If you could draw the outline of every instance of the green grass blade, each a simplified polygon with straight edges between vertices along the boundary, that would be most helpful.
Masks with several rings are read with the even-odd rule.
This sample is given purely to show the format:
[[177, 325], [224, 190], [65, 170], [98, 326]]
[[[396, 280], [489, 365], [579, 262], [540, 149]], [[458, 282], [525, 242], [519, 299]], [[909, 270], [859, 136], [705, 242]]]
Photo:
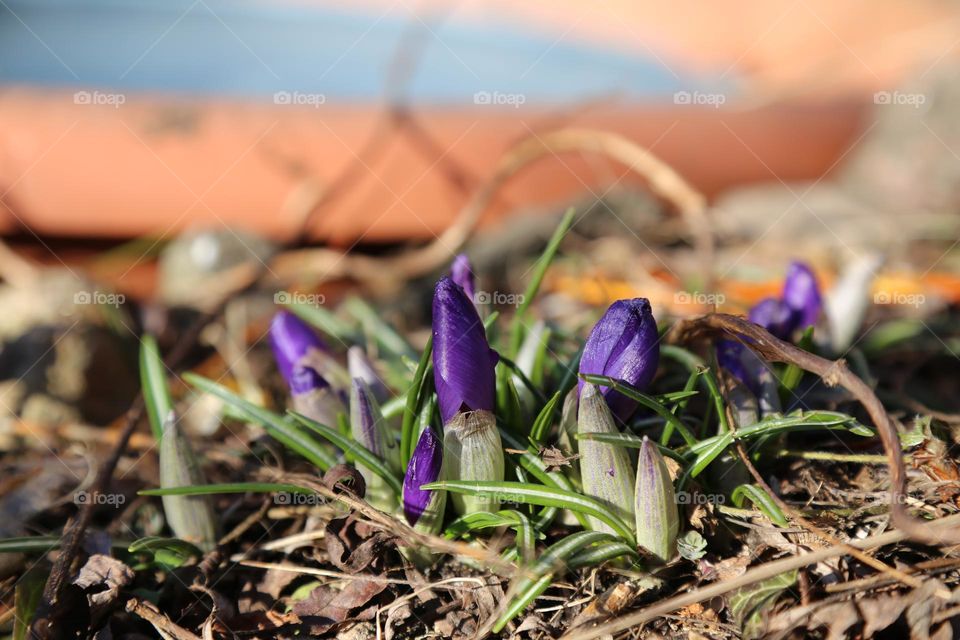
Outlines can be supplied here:
[[291, 411], [287, 413], [301, 424], [343, 450], [348, 460], [361, 463], [382, 478], [399, 497], [402, 490], [401, 482], [387, 466], [385, 462], [381, 460], [368, 449], [338, 431], [298, 413]]
[[625, 382], [607, 376], [591, 374], [581, 374], [580, 377], [586, 381], [600, 386], [612, 388], [642, 405], [654, 411], [679, 433], [688, 445], [695, 443], [697, 439], [693, 434], [672, 411], [667, 408], [655, 398], [643, 393]]
[[509, 353], [515, 358], [523, 341], [523, 332], [527, 309], [537, 294], [547, 270], [554, 258], [564, 237], [574, 222], [575, 209], [569, 208], [565, 214], [549, 241], [544, 251], [538, 259], [535, 266], [529, 283], [524, 293], [524, 297], [513, 318], [511, 328], [511, 337]]
[[238, 483], [225, 483], [149, 489], [139, 491], [137, 495], [152, 496], [175, 495], [206, 495], [252, 493], [273, 493], [278, 492], [308, 494], [315, 493], [311, 489], [287, 483], [245, 482]]
[[146, 335], [142, 338], [139, 359], [139, 364], [141, 383], [148, 417], [152, 432], [157, 442], [161, 440], [163, 433], [163, 425], [174, 407], [167, 381], [167, 370], [161, 358], [156, 340], [153, 336]]
[[517, 521], [512, 511], [502, 511], [497, 513], [485, 512], [477, 512], [464, 515], [453, 521], [444, 531], [444, 536], [449, 539], [455, 539], [473, 531], [515, 525]]
[[742, 484], [735, 488], [731, 495], [731, 499], [737, 507], [742, 507], [745, 500], [749, 500], [756, 507], [761, 511], [775, 524], [782, 527], [788, 526], [788, 520], [780, 507], [767, 492], [755, 485], [749, 484]]
[[593, 498], [572, 491], [526, 483], [513, 482], [461, 481], [441, 481], [424, 485], [428, 489], [440, 489], [468, 495], [492, 498], [502, 502], [564, 508], [589, 516], [593, 516], [607, 524], [626, 540], [633, 540], [633, 535], [629, 527], [611, 510], [601, 502]]
[[542, 444], [547, 431], [551, 425], [555, 411], [562, 398], [562, 394], [559, 390], [544, 406], [538, 415], [534, 422], [530, 432], [530, 440], [536, 445]]
[[494, 633], [498, 633], [531, 602], [548, 588], [555, 574], [566, 569], [566, 561], [577, 552], [589, 545], [614, 539], [608, 533], [586, 531], [572, 534], [547, 548], [540, 558], [529, 570], [528, 577], [520, 578], [516, 595], [505, 612], [498, 619], [493, 628]]
[[233, 407], [235, 411], [250, 421], [261, 425], [274, 438], [290, 449], [307, 459], [321, 470], [326, 471], [337, 463], [336, 458], [316, 441], [280, 416], [248, 401], [215, 382], [195, 374], [185, 373], [183, 377], [192, 385], [221, 399]]
[[424, 401], [423, 397], [425, 390], [429, 388], [429, 382], [427, 375], [432, 367], [432, 334], [422, 353], [412, 381], [406, 395], [406, 400], [401, 427], [401, 434], [400, 449], [402, 466], [406, 468], [415, 446], [416, 434], [416, 421]]
[[571, 569], [589, 566], [595, 566], [612, 559], [620, 557], [627, 556], [634, 558], [639, 558], [638, 554], [633, 546], [619, 541], [606, 542], [608, 543], [599, 544], [595, 547], [585, 549], [577, 553], [568, 560], [567, 566]]

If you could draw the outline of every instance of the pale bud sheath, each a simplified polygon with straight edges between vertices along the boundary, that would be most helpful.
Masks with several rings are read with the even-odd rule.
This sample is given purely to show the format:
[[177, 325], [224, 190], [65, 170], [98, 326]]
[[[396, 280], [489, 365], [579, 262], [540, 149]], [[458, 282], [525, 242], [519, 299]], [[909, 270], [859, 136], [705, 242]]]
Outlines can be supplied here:
[[[161, 498], [167, 522], [176, 537], [188, 541], [205, 551], [209, 551], [215, 546], [217, 538], [217, 523], [210, 496], [165, 495]], [[207, 484], [189, 442], [179, 430], [174, 414], [171, 412], [165, 423], [160, 444], [159, 461], [160, 486], [165, 489], [186, 486]]]
[[635, 515], [637, 544], [648, 552], [657, 560], [665, 563], [673, 557], [676, 551], [676, 542], [679, 531], [679, 512], [673, 483], [664, 460], [657, 446], [645, 437], [640, 450], [635, 490]]
[[[353, 439], [386, 463], [393, 470], [398, 473], [401, 469], [400, 465], [399, 446], [393, 437], [383, 416], [379, 404], [369, 386], [362, 379], [356, 378], [352, 381], [350, 399], [350, 425]], [[363, 466], [357, 465], [367, 483], [367, 487], [381, 478]]]
[[309, 367], [297, 367], [292, 374], [290, 383], [291, 395], [291, 401], [294, 411], [326, 426], [337, 429], [339, 413], [346, 413], [346, 409], [340, 397], [315, 370]]
[[[613, 510], [628, 526], [633, 520], [634, 501], [632, 492], [634, 477], [633, 467], [628, 449], [595, 440], [581, 439], [578, 443], [580, 456], [579, 461], [582, 487], [584, 494], [597, 498]], [[579, 434], [596, 433], [619, 433], [605, 399], [595, 385], [586, 383], [581, 390], [578, 417], [578, 430]], [[591, 517], [590, 522], [594, 530], [617, 534], [609, 525]]]
[[[502, 444], [494, 416], [490, 411], [479, 410], [459, 413], [444, 426], [444, 443], [443, 478], [449, 480], [476, 481], [502, 481], [504, 477], [504, 461]], [[498, 500], [494, 498], [453, 494], [451, 499], [457, 512], [462, 515], [482, 511], [495, 512], [501, 508]]]

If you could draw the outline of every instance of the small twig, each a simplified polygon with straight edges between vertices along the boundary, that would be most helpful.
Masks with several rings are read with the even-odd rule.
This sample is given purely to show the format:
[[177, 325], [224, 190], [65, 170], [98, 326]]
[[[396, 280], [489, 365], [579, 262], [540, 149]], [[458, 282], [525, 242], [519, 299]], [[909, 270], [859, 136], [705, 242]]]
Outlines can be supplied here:
[[[846, 554], [844, 546], [830, 546], [799, 555], [768, 562], [748, 570], [740, 576], [686, 592], [630, 614], [592, 628], [578, 631], [573, 630], [562, 636], [561, 640], [590, 640], [607, 636], [642, 625], [663, 615], [687, 606], [729, 593], [790, 571]], [[895, 530], [863, 539], [851, 541], [849, 545], [861, 550], [869, 550], [910, 539], [905, 531]], [[927, 524], [933, 537], [939, 532], [945, 534], [960, 525], [960, 513]]]
[[170, 620], [167, 616], [162, 613], [151, 603], [142, 601], [136, 598], [131, 598], [126, 605], [126, 610], [150, 623], [163, 638], [178, 640], [201, 640], [201, 638]]
[[671, 330], [671, 341], [686, 343], [708, 335], [719, 336], [736, 339], [769, 361], [789, 363], [820, 376], [828, 386], [840, 386], [847, 390], [867, 411], [878, 432], [888, 460], [891, 474], [890, 505], [893, 525], [904, 532], [907, 538], [931, 544], [960, 544], [960, 529], [940, 531], [939, 536], [932, 533], [931, 522], [914, 518], [905, 507], [906, 473], [899, 438], [893, 424], [880, 401], [869, 386], [849, 370], [843, 360], [831, 361], [802, 350], [791, 344], [774, 337], [763, 328], [742, 318], [726, 314], [713, 313], [697, 318], [679, 321]]

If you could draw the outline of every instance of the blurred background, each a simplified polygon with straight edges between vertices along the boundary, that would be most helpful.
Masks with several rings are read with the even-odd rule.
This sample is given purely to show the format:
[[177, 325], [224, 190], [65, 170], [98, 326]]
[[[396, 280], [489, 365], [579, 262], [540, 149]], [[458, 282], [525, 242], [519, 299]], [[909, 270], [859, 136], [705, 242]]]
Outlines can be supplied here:
[[[130, 336], [167, 327], [171, 307], [206, 308], [237, 283], [235, 267], [254, 264], [273, 287], [336, 294], [338, 284], [356, 279], [378, 294], [396, 293], [408, 281], [444, 269], [464, 238], [479, 271], [509, 282], [512, 265], [538, 253], [563, 209], [578, 208], [570, 245], [580, 257], [560, 266], [545, 286], [591, 304], [639, 292], [673, 313], [690, 314], [714, 308], [736, 312], [777, 288], [789, 259], [809, 260], [828, 286], [845, 273], [873, 291], [875, 303], [926, 314], [957, 301], [960, 186], [960, 88], [958, 74], [960, 8], [943, 0], [802, 0], [669, 2], [646, 0], [423, 1], [1, 0], [0, 13], [0, 304], [10, 311], [2, 329], [4, 378], [20, 382], [46, 354], [61, 351], [64, 323], [107, 322]], [[428, 243], [436, 250], [411, 268], [347, 271], [339, 250], [374, 258]], [[17, 386], [7, 404], [18, 407], [29, 395]], [[659, 170], [639, 170], [653, 156]], [[519, 160], [538, 145], [549, 150]], [[460, 221], [461, 237], [446, 235]]]

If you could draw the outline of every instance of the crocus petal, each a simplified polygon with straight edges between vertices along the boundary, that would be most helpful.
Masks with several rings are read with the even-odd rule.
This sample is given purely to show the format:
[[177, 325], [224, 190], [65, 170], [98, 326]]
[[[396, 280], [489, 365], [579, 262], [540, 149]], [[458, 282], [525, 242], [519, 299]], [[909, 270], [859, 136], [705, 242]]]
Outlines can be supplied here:
[[415, 525], [428, 508], [433, 491], [419, 488], [423, 485], [437, 481], [440, 477], [443, 455], [443, 444], [439, 437], [428, 427], [422, 433], [409, 461], [403, 484], [403, 506], [405, 517], [410, 525]]
[[310, 367], [300, 366], [295, 366], [289, 380], [290, 392], [295, 395], [305, 394], [315, 390], [329, 387], [327, 381], [314, 369]]
[[489, 347], [483, 325], [476, 310], [464, 291], [448, 277], [444, 277], [437, 283], [433, 300], [433, 353], [434, 377], [441, 415], [445, 424], [459, 412], [481, 410], [493, 412], [495, 399], [495, 368], [499, 355]]
[[475, 277], [472, 266], [466, 254], [458, 254], [454, 259], [451, 266], [450, 276], [454, 283], [460, 286], [471, 301], [475, 301]]
[[676, 541], [679, 530], [679, 512], [673, 483], [661, 453], [654, 443], [645, 437], [639, 455], [635, 491], [636, 506], [635, 507], [637, 544], [645, 549], [660, 562], [668, 562], [676, 552]]
[[273, 317], [269, 331], [271, 344], [279, 371], [289, 385], [295, 368], [311, 349], [326, 350], [326, 347], [319, 337], [307, 324], [294, 314], [284, 310], [279, 312]]
[[[656, 322], [652, 314], [649, 300], [642, 298], [614, 302], [593, 328], [586, 342], [580, 364], [580, 373], [599, 374], [622, 380], [635, 387], [642, 389], [649, 385], [656, 372], [659, 360], [659, 342]], [[599, 387], [614, 414], [623, 421], [635, 410], [636, 402], [607, 387]], [[578, 385], [581, 392], [585, 383], [581, 380]]]
[[793, 329], [804, 329], [817, 323], [823, 305], [820, 290], [815, 276], [811, 268], [803, 262], [794, 261], [789, 266], [785, 280], [782, 297], [784, 302], [794, 313], [794, 324]]
[[754, 305], [748, 312], [748, 320], [764, 328], [776, 337], [785, 340], [789, 338], [795, 327], [795, 316], [792, 310], [787, 304], [776, 298], [765, 298]]

